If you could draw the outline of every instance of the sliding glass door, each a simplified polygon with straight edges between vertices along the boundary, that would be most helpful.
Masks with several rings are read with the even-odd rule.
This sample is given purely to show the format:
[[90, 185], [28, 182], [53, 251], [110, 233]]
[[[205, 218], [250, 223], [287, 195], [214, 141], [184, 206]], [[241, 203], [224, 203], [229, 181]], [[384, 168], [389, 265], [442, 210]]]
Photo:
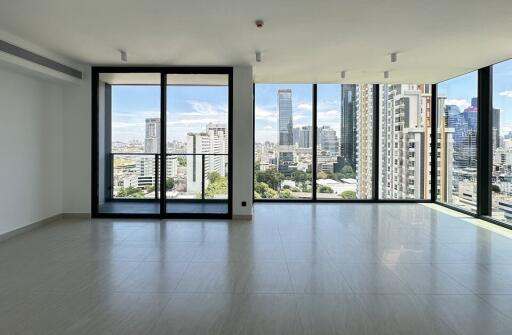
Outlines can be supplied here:
[[166, 194], [166, 213], [199, 213], [228, 214], [229, 186], [229, 76], [225, 74], [169, 74], [166, 79], [167, 83], [166, 136], [166, 178], [165, 182]]
[[231, 94], [232, 68], [107, 68], [93, 69], [93, 99], [98, 102], [93, 105], [93, 164], [92, 207], [94, 216], [181, 217], [229, 217], [231, 213], [231, 131]]

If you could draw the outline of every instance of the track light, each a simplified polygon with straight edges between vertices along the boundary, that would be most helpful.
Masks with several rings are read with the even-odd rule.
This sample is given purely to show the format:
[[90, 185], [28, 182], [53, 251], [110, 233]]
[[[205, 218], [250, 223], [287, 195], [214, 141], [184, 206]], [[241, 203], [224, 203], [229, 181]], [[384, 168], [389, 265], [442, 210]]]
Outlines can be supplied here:
[[122, 50], [118, 50], [120, 51], [121, 61], [126, 62], [127, 62], [128, 58], [127, 60], [127, 55], [126, 51]]
[[389, 71], [384, 71], [384, 78], [387, 79], [389, 78]]
[[257, 62], [261, 62], [262, 56], [261, 58], [261, 53], [260, 51], [256, 51], [255, 55], [256, 59]]
[[397, 53], [395, 52], [390, 54], [390, 59], [392, 63], [398, 62], [397, 61]]
[[340, 74], [342, 79], [345, 79], [346, 75], [346, 71], [344, 70], [340, 72], [342, 73]]

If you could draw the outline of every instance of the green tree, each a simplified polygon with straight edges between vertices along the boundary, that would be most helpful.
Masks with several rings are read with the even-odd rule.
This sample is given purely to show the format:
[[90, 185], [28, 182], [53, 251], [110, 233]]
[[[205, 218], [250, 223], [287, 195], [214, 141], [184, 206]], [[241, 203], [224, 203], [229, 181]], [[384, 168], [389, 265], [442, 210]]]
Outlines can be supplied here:
[[[208, 198], [214, 198], [216, 194], [217, 195], [226, 195], [228, 192], [228, 182], [226, 177], [222, 177], [217, 173], [218, 176], [215, 176], [211, 179], [209, 178], [210, 182], [207, 187], [205, 191], [205, 197]], [[211, 172], [213, 173], [211, 174], [215, 173], [217, 172]], [[210, 180], [215, 180], [213, 182]]]
[[166, 180], [166, 190], [173, 190], [175, 186], [175, 182], [174, 178], [168, 177]]
[[342, 169], [339, 175], [341, 178], [355, 178], [356, 176], [353, 167], [349, 165], [345, 165]]
[[293, 172], [291, 176], [292, 180], [302, 187], [302, 191], [306, 191], [305, 190], [307, 186], [307, 182], [311, 180], [311, 174], [303, 171], [297, 170]]
[[274, 168], [270, 168], [264, 171], [260, 171], [256, 173], [256, 181], [259, 182], [264, 183], [271, 187], [272, 189], [277, 190], [279, 189], [281, 183], [284, 179], [284, 176], [280, 173]]
[[255, 198], [260, 199], [269, 199], [276, 198], [278, 194], [277, 191], [274, 190], [265, 183], [261, 182], [257, 182], [254, 187], [255, 191]]
[[334, 193], [333, 189], [332, 188], [328, 186], [323, 185], [321, 186], [320, 186], [318, 190], [320, 194], [321, 193]]
[[492, 192], [502, 193], [501, 192], [501, 190], [499, 186], [497, 185], [492, 185], [491, 190], [492, 188]]
[[350, 199], [356, 199], [356, 192], [352, 191], [345, 191], [340, 194], [341, 198], [349, 200]]
[[130, 187], [122, 188], [118, 191], [117, 197], [122, 198], [143, 198], [144, 194], [142, 190], [138, 188], [132, 187], [134, 186], [128, 186]]
[[185, 157], [179, 157], [177, 158], [178, 162], [178, 165], [182, 167], [186, 167], [187, 165], [187, 161]]
[[214, 183], [223, 177], [221, 177], [220, 173], [213, 171], [208, 173], [208, 179], [210, 184]]
[[286, 199], [293, 198], [293, 195], [291, 191], [287, 189], [288, 190], [285, 190], [279, 193], [280, 198]]

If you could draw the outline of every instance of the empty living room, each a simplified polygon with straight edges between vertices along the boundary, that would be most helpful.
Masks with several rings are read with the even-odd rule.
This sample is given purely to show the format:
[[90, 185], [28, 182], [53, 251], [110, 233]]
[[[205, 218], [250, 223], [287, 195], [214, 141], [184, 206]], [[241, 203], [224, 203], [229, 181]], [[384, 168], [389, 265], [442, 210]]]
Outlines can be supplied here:
[[512, 6], [511, 0], [380, 1], [117, 0], [0, 0], [0, 335], [204, 335], [301, 335], [419, 334], [478, 335], [512, 334]]

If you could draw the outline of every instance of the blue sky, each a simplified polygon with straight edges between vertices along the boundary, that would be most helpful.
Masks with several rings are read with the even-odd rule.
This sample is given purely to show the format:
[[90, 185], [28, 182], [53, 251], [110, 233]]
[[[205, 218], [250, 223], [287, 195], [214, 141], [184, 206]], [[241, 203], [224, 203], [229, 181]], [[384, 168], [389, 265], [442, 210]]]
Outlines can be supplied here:
[[[208, 122], [228, 123], [228, 88], [219, 86], [172, 86], [167, 89], [167, 129], [169, 141], [176, 140], [186, 142], [186, 133], [204, 131]], [[160, 112], [160, 86], [140, 86], [132, 85], [130, 86], [114, 86], [112, 92], [112, 133], [113, 141], [127, 142], [133, 140], [144, 141], [145, 119], [153, 117], [159, 118]]]
[[[292, 89], [293, 126], [298, 127], [312, 125], [312, 85], [308, 84], [257, 84], [255, 95], [255, 129], [256, 127], [255, 138], [256, 142], [261, 143], [266, 141], [277, 142], [278, 130], [278, 89]], [[340, 85], [330, 84], [318, 85], [318, 126], [329, 125], [339, 133], [340, 123]]]
[[[493, 65], [493, 106], [501, 110], [500, 127], [502, 131], [512, 131], [512, 60]], [[471, 98], [477, 96], [477, 71], [472, 72], [443, 82], [438, 85], [438, 93], [447, 96], [447, 104], [453, 104], [458, 106], [462, 110], [471, 104]]]

